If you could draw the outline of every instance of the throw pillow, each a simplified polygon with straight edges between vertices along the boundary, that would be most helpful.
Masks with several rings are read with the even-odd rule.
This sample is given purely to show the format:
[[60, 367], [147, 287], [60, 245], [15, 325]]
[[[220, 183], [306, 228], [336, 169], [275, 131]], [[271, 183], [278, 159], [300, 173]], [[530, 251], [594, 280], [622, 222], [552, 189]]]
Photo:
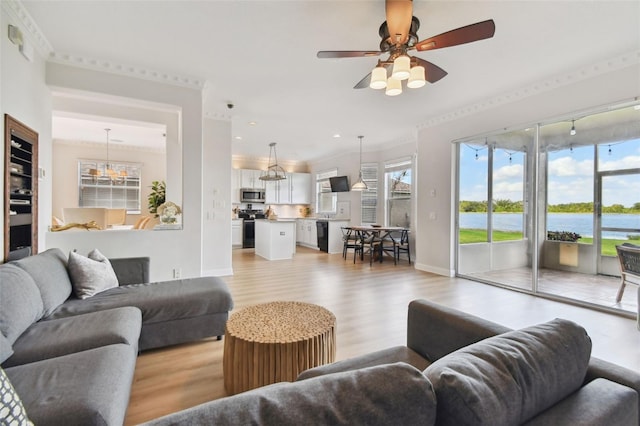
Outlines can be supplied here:
[[0, 365], [15, 353], [13, 352], [12, 345], [7, 339], [1, 331], [0, 334]]
[[96, 294], [114, 287], [118, 287], [118, 280], [109, 260], [96, 249], [94, 249], [85, 257], [75, 252], [70, 253], [69, 258], [68, 267], [73, 289], [76, 296], [81, 299], [86, 299]]
[[23, 405], [13, 386], [6, 375], [5, 371], [0, 367], [0, 424], [4, 425], [29, 426], [33, 426], [33, 424], [28, 418]]
[[489, 338], [454, 352], [436, 361], [425, 370], [425, 374], [433, 384], [437, 400], [437, 425], [490, 425], [495, 426], [521, 424], [560, 401], [580, 387], [584, 380], [591, 353], [591, 340], [584, 329], [571, 321], [557, 319], [550, 322]]

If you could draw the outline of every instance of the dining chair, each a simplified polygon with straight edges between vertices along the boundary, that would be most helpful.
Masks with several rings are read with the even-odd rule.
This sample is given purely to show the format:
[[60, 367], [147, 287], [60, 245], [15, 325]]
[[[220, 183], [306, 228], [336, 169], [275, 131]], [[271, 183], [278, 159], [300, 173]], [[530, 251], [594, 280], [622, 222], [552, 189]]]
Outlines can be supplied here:
[[352, 228], [346, 227], [341, 227], [343, 243], [343, 257], [346, 261], [348, 249], [354, 249], [354, 264], [355, 262], [356, 256], [362, 252], [362, 243], [360, 238], [356, 232]]
[[361, 253], [361, 260], [363, 260], [365, 254], [369, 254], [369, 262], [371, 266], [376, 256], [377, 256], [379, 262], [382, 262], [382, 242], [379, 231], [374, 230], [369, 232], [365, 231], [360, 231], [361, 237], [362, 250]]
[[409, 229], [404, 229], [399, 233], [401, 234], [399, 243], [396, 246], [396, 258], [399, 262], [401, 252], [405, 252], [407, 254], [408, 260], [409, 265], [411, 265], [411, 261], [409, 233]]
[[401, 243], [402, 237], [402, 231], [389, 231], [382, 239], [382, 254], [390, 252], [393, 257], [394, 261], [394, 265], [396, 265], [398, 260], [398, 247]]
[[133, 227], [133, 229], [144, 229], [151, 218], [148, 216], [141, 216], [135, 223]]

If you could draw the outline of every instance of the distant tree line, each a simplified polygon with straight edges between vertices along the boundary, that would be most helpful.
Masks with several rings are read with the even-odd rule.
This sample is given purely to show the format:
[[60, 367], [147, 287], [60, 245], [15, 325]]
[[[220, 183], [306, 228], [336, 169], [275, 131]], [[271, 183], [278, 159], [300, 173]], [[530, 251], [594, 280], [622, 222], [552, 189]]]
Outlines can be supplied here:
[[[590, 213], [594, 211], [593, 202], [582, 202], [580, 203], [566, 203], [551, 205], [547, 205], [547, 211], [551, 213]], [[502, 213], [514, 213], [523, 212], [523, 201], [513, 201], [505, 199], [496, 199], [493, 203], [493, 212]], [[459, 208], [459, 212], [488, 212], [488, 205], [487, 201], [460, 201]], [[615, 204], [608, 206], [602, 208], [603, 213], [640, 213], [640, 202], [635, 202], [632, 207], [626, 207], [620, 204]]]

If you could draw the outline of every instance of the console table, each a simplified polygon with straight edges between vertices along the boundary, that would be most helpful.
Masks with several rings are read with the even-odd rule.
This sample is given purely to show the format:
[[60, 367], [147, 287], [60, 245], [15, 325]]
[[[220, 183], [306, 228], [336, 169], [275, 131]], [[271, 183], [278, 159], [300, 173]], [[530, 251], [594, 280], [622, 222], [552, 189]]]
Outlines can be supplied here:
[[224, 382], [225, 390], [231, 395], [281, 381], [294, 381], [303, 370], [335, 361], [336, 348], [335, 339], [336, 317], [325, 308], [311, 304], [299, 302], [272, 302], [250, 306], [232, 314], [226, 325], [223, 361]]

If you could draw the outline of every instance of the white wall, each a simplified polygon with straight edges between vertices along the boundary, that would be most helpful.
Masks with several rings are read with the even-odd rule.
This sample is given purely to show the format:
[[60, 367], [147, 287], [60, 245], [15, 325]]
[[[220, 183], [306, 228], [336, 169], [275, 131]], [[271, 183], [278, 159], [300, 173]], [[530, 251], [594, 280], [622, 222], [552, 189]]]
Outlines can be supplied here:
[[[50, 92], [44, 82], [45, 62], [36, 49], [34, 53], [33, 62], [29, 62], [19, 51], [17, 46], [7, 38], [8, 24], [19, 26], [16, 19], [12, 16], [1, 5], [0, 18], [1, 35], [0, 40], [0, 108], [3, 114], [0, 126], [1, 134], [4, 135], [4, 114], [8, 114], [37, 132], [39, 136], [38, 152], [39, 156], [39, 166], [48, 173], [51, 169], [51, 97]], [[51, 179], [49, 174], [44, 178], [39, 180], [39, 196], [38, 200], [39, 220], [39, 234], [38, 239], [39, 251], [44, 247], [44, 236], [50, 215], [51, 209]], [[4, 148], [0, 154], [0, 163], [4, 175]], [[28, 34], [23, 27], [23, 36], [34, 45]], [[4, 208], [0, 213], [0, 222], [4, 224]], [[0, 238], [0, 247], [4, 246], [4, 232]], [[4, 206], [4, 194], [1, 200]]]
[[[202, 254], [203, 242], [203, 119], [201, 90], [162, 84], [130, 77], [48, 62], [47, 69], [47, 83], [57, 88], [65, 88], [90, 94], [95, 93], [125, 98], [130, 98], [163, 105], [167, 108], [174, 108], [181, 116], [183, 215], [183, 230], [176, 231], [132, 232], [120, 238], [117, 232], [85, 233], [85, 237], [79, 237], [77, 233], [68, 234], [69, 241], [62, 241], [58, 235], [63, 233], [49, 234], [51, 238], [47, 245], [56, 245], [65, 250], [73, 249], [75, 245], [84, 250], [91, 249], [92, 241], [109, 257], [136, 256], [150, 256], [152, 280], [170, 279], [175, 268], [181, 269], [183, 277], [200, 276], [203, 269]], [[222, 168], [230, 175], [231, 155], [218, 155], [207, 159], [206, 167], [211, 169]], [[229, 233], [228, 241], [222, 243], [227, 250], [231, 247], [229, 214], [227, 221], [213, 223], [208, 231], [219, 232], [221, 236]], [[206, 270], [231, 270], [230, 259], [216, 257], [216, 265], [208, 264]], [[230, 202], [230, 194], [226, 191], [220, 194], [220, 201]], [[219, 138], [218, 143], [223, 145], [232, 143]], [[172, 179], [168, 175], [167, 184]]]
[[[531, 125], [550, 118], [633, 98], [640, 95], [640, 66], [636, 61], [632, 65], [588, 78], [562, 78], [562, 81], [576, 81], [551, 90], [538, 92], [510, 103], [505, 103], [459, 118], [421, 129], [418, 134], [418, 211], [426, 213], [418, 223], [416, 235], [416, 268], [444, 275], [454, 275], [454, 201], [455, 187], [454, 151], [451, 141], [508, 127]], [[427, 219], [430, 212], [436, 213], [436, 220]], [[431, 196], [431, 190], [435, 190], [436, 197]]]
[[231, 266], [232, 262], [231, 255], [231, 224], [232, 212], [231, 197], [229, 189], [231, 185], [231, 123], [227, 121], [219, 121], [206, 118], [203, 123], [202, 176], [203, 185], [202, 190], [203, 215], [202, 234], [202, 275], [228, 275], [232, 274]]
[[[362, 163], [378, 163], [379, 167], [378, 172], [378, 204], [377, 215], [379, 223], [384, 223], [384, 162], [415, 155], [416, 151], [415, 141], [391, 145], [382, 149], [378, 148], [366, 148], [366, 136], [363, 142]], [[311, 166], [313, 193], [315, 194], [315, 177], [318, 172], [338, 168], [338, 175], [347, 175], [351, 186], [357, 181], [359, 173], [359, 142], [355, 141], [352, 152], [346, 152], [342, 155], [319, 160], [312, 162]], [[337, 201], [342, 202], [346, 201], [350, 203], [350, 222], [354, 225], [361, 225], [361, 192], [351, 191], [337, 194]], [[315, 199], [312, 204], [315, 210]]]
[[[62, 208], [67, 207], [78, 207], [78, 159], [99, 159], [104, 160], [106, 156], [106, 145], [102, 144], [80, 143], [55, 140], [53, 144], [53, 166], [50, 174], [52, 178], [53, 206], [52, 214], [62, 219]], [[166, 180], [166, 155], [162, 152], [120, 147], [115, 144], [111, 144], [110, 150], [110, 160], [117, 162], [121, 161], [141, 164], [141, 215], [149, 215], [147, 199], [152, 181]], [[133, 224], [140, 215], [128, 215], [126, 224]], [[178, 205], [183, 202], [175, 200]]]

